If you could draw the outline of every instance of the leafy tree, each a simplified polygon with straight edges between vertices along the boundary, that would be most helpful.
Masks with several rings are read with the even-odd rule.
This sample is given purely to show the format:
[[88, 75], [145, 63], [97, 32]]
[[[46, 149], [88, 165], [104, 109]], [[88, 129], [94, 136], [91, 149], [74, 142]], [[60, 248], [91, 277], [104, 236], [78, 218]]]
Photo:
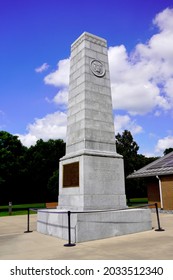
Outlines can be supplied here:
[[22, 191], [22, 177], [21, 175], [23, 171], [23, 168], [24, 156], [26, 152], [27, 148], [23, 146], [18, 138], [18, 136], [11, 135], [10, 133], [4, 131], [0, 131], [0, 186], [1, 190], [0, 203], [7, 203], [10, 201], [16, 201], [18, 196], [20, 196], [20, 192]]
[[59, 159], [65, 155], [65, 144], [63, 140], [50, 140], [46, 142], [41, 139], [37, 141], [36, 145], [29, 148], [23, 146], [17, 136], [12, 135], [9, 133], [4, 131], [0, 131], [0, 189], [1, 193], [0, 198], [0, 204], [6, 204], [10, 201], [14, 203], [39, 202], [44, 202], [52, 200], [57, 201], [57, 197], [59, 184], [58, 173], [59, 175]]
[[48, 201], [57, 201], [59, 193], [59, 170], [55, 170], [57, 171], [54, 171], [52, 176], [49, 178], [47, 186], [47, 196], [46, 196]]
[[133, 172], [135, 168], [135, 164], [137, 156], [137, 151], [138, 153], [139, 148], [138, 144], [133, 140], [133, 137], [130, 131], [126, 130], [120, 136], [119, 132], [116, 136], [116, 142], [117, 152], [122, 155], [123, 155], [124, 161], [125, 176], [126, 176]]
[[166, 148], [164, 151], [164, 156], [173, 151], [173, 148]]
[[57, 191], [55, 191], [55, 185], [51, 184], [53, 179], [57, 173], [59, 169], [59, 159], [64, 156], [65, 152], [65, 145], [64, 141], [59, 139], [57, 140], [53, 140], [51, 139], [46, 142], [41, 139], [37, 141], [36, 146], [32, 146], [28, 149], [27, 158], [28, 164], [27, 168], [29, 177], [28, 180], [30, 192], [29, 196], [34, 198], [36, 200], [42, 202], [53, 200], [57, 201], [57, 192], [58, 194], [59, 180], [56, 175], [57, 182], [56, 187], [57, 187]]
[[133, 198], [136, 197], [144, 197], [147, 195], [146, 184], [144, 179], [143, 178], [131, 179], [127, 179], [127, 176], [137, 170], [143, 167], [151, 162], [157, 158], [147, 158], [144, 156], [138, 153], [139, 148], [138, 144], [134, 141], [133, 137], [130, 131], [126, 130], [122, 133], [122, 135], [118, 133], [116, 136], [116, 142], [117, 152], [123, 156], [124, 160], [125, 182], [126, 193], [127, 199]]
[[116, 144], [117, 152], [123, 156], [124, 161], [124, 165], [125, 181], [126, 195], [128, 200], [132, 197], [134, 196], [134, 192], [136, 191], [133, 186], [134, 184], [134, 182], [127, 180], [126, 177], [130, 174], [136, 169], [135, 165], [137, 157], [137, 152], [139, 148], [139, 147], [135, 141], [133, 139], [131, 132], [127, 130], [125, 130], [122, 134], [122, 136], [119, 132], [116, 136]]

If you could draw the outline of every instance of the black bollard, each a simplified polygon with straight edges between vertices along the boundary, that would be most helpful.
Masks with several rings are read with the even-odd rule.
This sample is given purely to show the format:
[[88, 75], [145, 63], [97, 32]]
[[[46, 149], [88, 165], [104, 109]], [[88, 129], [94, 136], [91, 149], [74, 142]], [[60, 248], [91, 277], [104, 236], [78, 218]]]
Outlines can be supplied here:
[[32, 230], [31, 232], [29, 228], [30, 226], [30, 210], [28, 207], [27, 212], [27, 230], [23, 232], [25, 233], [29, 233], [32, 232]]
[[68, 216], [68, 243], [63, 245], [66, 247], [70, 247], [75, 246], [77, 245], [75, 243], [71, 243], [71, 212], [69, 211], [67, 212]]
[[163, 231], [165, 230], [161, 228], [160, 223], [159, 215], [157, 203], [155, 203], [156, 214], [157, 216], [158, 229], [155, 229], [155, 231]]

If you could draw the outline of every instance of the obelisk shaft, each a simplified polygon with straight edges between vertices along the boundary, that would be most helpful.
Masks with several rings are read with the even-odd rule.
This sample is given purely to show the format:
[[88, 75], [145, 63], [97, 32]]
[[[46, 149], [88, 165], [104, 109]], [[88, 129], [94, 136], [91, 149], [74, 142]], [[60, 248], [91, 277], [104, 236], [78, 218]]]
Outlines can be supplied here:
[[67, 128], [66, 147], [66, 154], [73, 153], [83, 150], [92, 150], [99, 151], [116, 152], [114, 126], [112, 108], [112, 103], [108, 62], [107, 47], [106, 40], [89, 33], [84, 32], [71, 46], [70, 84], [69, 89], [68, 112]]

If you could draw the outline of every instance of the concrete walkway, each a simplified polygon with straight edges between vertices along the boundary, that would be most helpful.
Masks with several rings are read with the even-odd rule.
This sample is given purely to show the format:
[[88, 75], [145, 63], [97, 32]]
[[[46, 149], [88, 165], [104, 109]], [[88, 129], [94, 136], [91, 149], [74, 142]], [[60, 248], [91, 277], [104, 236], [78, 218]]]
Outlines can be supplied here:
[[[158, 232], [154, 230], [122, 236], [99, 240], [80, 243], [73, 247], [65, 247], [63, 246], [66, 241], [54, 237], [41, 234], [36, 231], [36, 215], [30, 215], [30, 228], [34, 231], [31, 233], [24, 233], [27, 227], [27, 216], [18, 216], [0, 217], [0, 259], [3, 260], [30, 260], [42, 259], [46, 260], [50, 259], [54, 260], [58, 259], [65, 260], [65, 259], [72, 260], [102, 260], [116, 259], [123, 260], [139, 260], [143, 259], [150, 260], [148, 259], [159, 260], [173, 260], [173, 214], [160, 214], [161, 227], [166, 230]], [[157, 229], [156, 215], [152, 213], [153, 227]]]

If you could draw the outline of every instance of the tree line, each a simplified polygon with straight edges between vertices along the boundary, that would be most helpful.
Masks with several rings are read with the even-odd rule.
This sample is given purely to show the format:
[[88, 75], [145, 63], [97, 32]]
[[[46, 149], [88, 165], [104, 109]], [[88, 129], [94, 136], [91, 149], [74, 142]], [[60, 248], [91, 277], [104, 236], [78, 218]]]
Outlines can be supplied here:
[[[59, 186], [59, 159], [65, 155], [65, 143], [62, 139], [43, 141], [42, 139], [38, 140], [36, 144], [28, 148], [24, 146], [18, 138], [18, 136], [15, 136], [5, 131], [0, 131], [0, 205], [7, 204], [11, 201], [15, 204], [19, 203], [27, 203], [42, 202], [57, 201]], [[157, 158], [148, 158], [142, 155], [138, 154], [139, 146], [133, 139], [132, 134], [126, 129], [122, 134], [118, 134], [115, 136], [117, 151], [120, 154], [124, 156], [124, 163], [125, 177], [134, 171], [142, 167], [156, 159]], [[135, 197], [145, 196], [146, 194], [145, 182], [141, 179], [136, 179], [134, 180], [126, 180], [126, 194], [128, 198]]]
[[29, 148], [25, 147], [18, 138], [18, 137], [4, 131], [0, 131], [0, 205], [7, 204], [11, 201], [15, 204], [20, 203], [27, 203], [57, 201], [59, 183], [58, 185], [59, 169], [59, 159], [65, 155], [65, 145], [64, 141], [60, 139], [56, 140], [50, 140], [46, 142], [41, 139], [37, 141], [36, 145]]

